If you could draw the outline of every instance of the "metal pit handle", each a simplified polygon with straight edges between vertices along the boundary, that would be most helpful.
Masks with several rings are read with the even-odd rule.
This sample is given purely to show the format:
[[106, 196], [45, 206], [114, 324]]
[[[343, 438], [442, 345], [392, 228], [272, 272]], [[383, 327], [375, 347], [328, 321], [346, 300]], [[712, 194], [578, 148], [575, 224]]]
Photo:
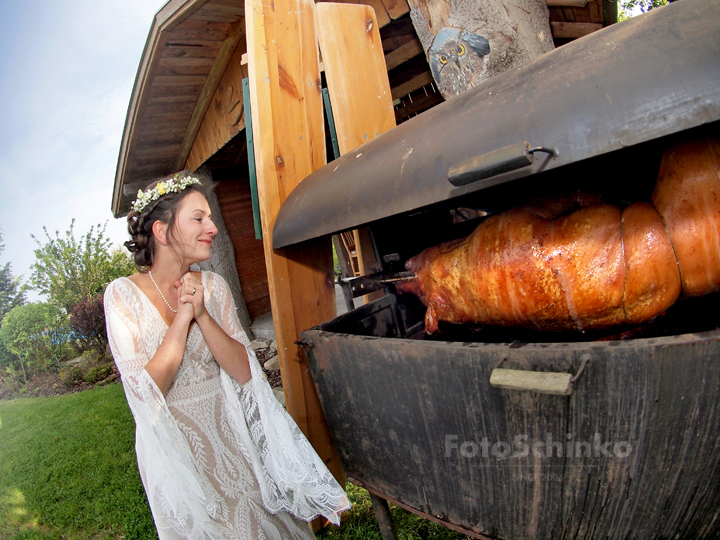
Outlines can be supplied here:
[[577, 374], [550, 372], [539, 372], [509, 369], [502, 369], [498, 367], [504, 360], [500, 361], [492, 372], [489, 381], [491, 386], [514, 390], [528, 390], [542, 393], [558, 395], [571, 395], [574, 383], [578, 380], [590, 358], [590, 354], [586, 353], [581, 356], [582, 362]]
[[531, 165], [535, 152], [545, 152], [556, 158], [559, 154], [557, 148], [537, 147], [531, 148], [528, 142], [521, 142], [471, 158], [449, 169], [448, 179], [451, 184], [458, 187], [507, 172], [513, 171]]

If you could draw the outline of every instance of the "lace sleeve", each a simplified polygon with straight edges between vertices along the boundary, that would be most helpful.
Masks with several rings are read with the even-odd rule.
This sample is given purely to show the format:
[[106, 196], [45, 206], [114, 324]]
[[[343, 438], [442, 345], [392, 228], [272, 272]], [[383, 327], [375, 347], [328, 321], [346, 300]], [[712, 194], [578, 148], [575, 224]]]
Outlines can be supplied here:
[[223, 390], [228, 401], [228, 416], [248, 455], [248, 459], [258, 480], [266, 508], [272, 512], [287, 511], [308, 522], [321, 514], [334, 524], [340, 524], [339, 514], [350, 507], [347, 496], [290, 416], [275, 397], [240, 324], [230, 290], [223, 278], [215, 274], [209, 274], [207, 287], [213, 300], [208, 307], [210, 313], [227, 333], [246, 346], [252, 376], [248, 382], [241, 386], [222, 370], [221, 375]]
[[116, 280], [107, 287], [104, 297], [108, 341], [121, 377], [126, 397], [136, 423], [136, 450], [139, 464], [145, 471], [145, 487], [157, 525], [167, 529], [173, 529], [189, 539], [218, 538], [221, 533], [212, 519], [222, 509], [223, 501], [208, 480], [195, 466], [190, 448], [168, 408], [162, 393], [144, 368], [154, 351], [147, 351], [143, 343], [143, 331], [154, 332], [152, 325], [142, 323], [140, 302], [133, 284], [127, 280]]
[[237, 313], [237, 309], [229, 286], [223, 277], [218, 274], [210, 272], [203, 272], [204, 285], [206, 289], [206, 304], [209, 313], [223, 329], [228, 335], [242, 344], [247, 348], [252, 350], [250, 346], [250, 342], [241, 324]]

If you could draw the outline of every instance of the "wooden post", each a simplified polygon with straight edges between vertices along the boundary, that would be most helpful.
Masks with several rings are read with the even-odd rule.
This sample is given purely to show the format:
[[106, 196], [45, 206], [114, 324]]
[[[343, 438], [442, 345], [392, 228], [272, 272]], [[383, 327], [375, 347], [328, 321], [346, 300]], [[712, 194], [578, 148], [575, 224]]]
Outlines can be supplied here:
[[272, 231], [281, 204], [299, 182], [326, 162], [319, 64], [314, 18], [313, 0], [255, 0], [246, 2], [246, 24], [248, 40], [249, 80], [259, 199], [270, 296], [282, 377], [288, 411], [340, 483], [344, 486], [344, 475], [321, 408], [304, 353], [294, 342], [299, 339], [299, 332], [333, 318], [336, 314], [330, 240], [312, 241], [280, 251], [272, 250]]
[[320, 3], [316, 7], [319, 41], [323, 59], [340, 151], [345, 154], [395, 127], [395, 117], [382, 44], [374, 11], [370, 6], [358, 4]]
[[380, 497], [371, 492], [369, 494], [378, 525], [380, 529], [382, 540], [397, 540], [397, 538], [389, 507], [387, 500]]

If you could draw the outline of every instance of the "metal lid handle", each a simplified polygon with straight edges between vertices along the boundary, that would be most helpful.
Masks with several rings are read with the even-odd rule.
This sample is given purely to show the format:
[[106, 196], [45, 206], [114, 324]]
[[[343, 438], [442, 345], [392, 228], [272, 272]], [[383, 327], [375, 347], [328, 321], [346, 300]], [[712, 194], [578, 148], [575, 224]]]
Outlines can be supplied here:
[[448, 179], [450, 183], [457, 187], [461, 186], [504, 173], [532, 165], [535, 152], [545, 152], [555, 157], [559, 156], [557, 148], [539, 147], [531, 148], [528, 142], [521, 142], [471, 158], [448, 170]]

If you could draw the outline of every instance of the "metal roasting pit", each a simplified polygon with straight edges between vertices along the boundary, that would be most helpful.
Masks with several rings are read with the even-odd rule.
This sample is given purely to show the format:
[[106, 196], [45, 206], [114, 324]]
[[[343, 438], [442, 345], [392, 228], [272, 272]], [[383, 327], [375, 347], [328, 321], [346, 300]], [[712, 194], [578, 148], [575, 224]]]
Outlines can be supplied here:
[[[424, 307], [411, 295], [395, 295], [392, 283], [384, 283], [386, 296], [301, 334], [320, 399], [347, 475], [376, 494], [478, 538], [518, 539], [527, 538], [715, 538], [720, 536], [720, 335], [716, 295], [678, 303], [656, 324], [591, 334], [544, 334], [444, 326], [440, 337], [428, 339], [423, 332]], [[383, 275], [400, 273], [406, 260], [430, 245], [469, 234], [484, 216], [510, 208], [528, 198], [565, 188], [593, 190], [622, 205], [649, 198], [664, 148], [674, 140], [706, 131], [720, 134], [720, 0], [683, 0], [572, 42], [519, 69], [505, 73], [413, 119], [315, 172], [295, 189], [282, 208], [272, 236], [275, 248], [368, 225]], [[511, 370], [547, 373], [562, 384], [551, 393], [503, 388], [489, 384], [494, 371]], [[536, 146], [550, 150], [526, 154]]]

